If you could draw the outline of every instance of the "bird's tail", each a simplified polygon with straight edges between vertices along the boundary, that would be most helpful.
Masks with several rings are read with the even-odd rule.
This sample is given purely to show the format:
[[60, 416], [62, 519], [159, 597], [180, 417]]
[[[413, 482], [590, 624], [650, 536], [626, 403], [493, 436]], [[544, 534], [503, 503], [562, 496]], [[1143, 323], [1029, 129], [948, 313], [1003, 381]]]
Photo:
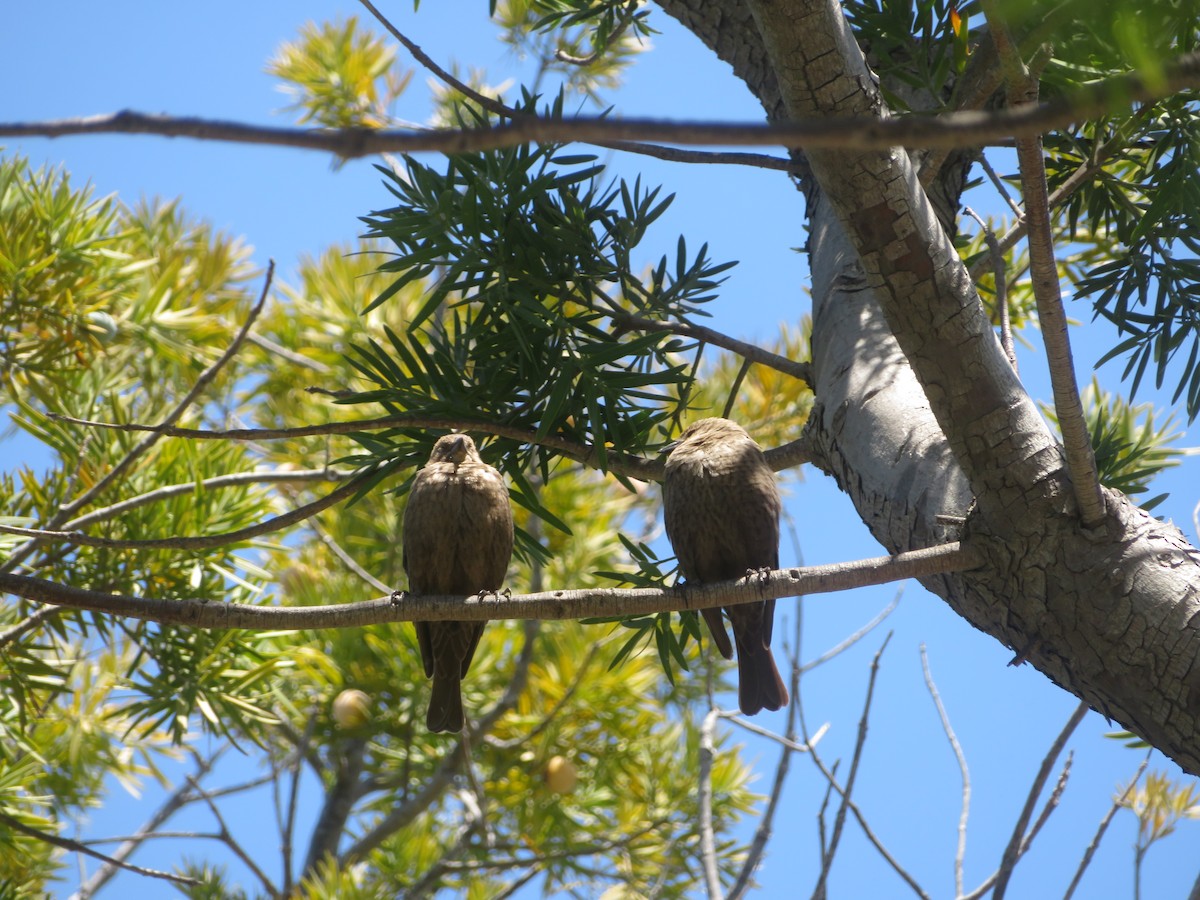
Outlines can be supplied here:
[[762, 709], [774, 711], [783, 707], [789, 702], [789, 695], [769, 647], [748, 647], [740, 641], [738, 647], [739, 693], [739, 707], [744, 715], [754, 715]]
[[427, 727], [430, 732], [458, 732], [462, 730], [464, 718], [461, 695], [461, 679], [453, 675], [434, 672], [432, 691], [427, 713]]

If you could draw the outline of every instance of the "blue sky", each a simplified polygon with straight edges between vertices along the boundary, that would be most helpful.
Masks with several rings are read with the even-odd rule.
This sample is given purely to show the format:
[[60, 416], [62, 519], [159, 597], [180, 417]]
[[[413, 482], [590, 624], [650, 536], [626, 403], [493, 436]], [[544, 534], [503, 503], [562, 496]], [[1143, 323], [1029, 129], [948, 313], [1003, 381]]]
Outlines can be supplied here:
[[[961, 786], [958, 771], [922, 678], [918, 647], [925, 644], [934, 676], [971, 768], [973, 794], [966, 866], [968, 889], [994, 870], [1044, 752], [1077, 702], [1029, 666], [1007, 667], [1011, 653], [964, 622], [939, 600], [910, 582], [887, 626], [894, 631], [877, 683], [869, 739], [855, 795], [875, 832], [934, 897], [951, 896]], [[0, 120], [52, 119], [132, 109], [281, 125], [287, 100], [263, 70], [267, 59], [307, 21], [367, 14], [355, 4], [331, 2], [162, 4], [124, 1], [105, 4], [14, 3], [0, 32], [0, 61], [11, 88], [0, 102]], [[311, 152], [141, 137], [109, 136], [8, 142], [7, 151], [68, 168], [74, 180], [132, 203], [142, 196], [181, 197], [186, 209], [253, 243], [258, 263], [274, 257], [286, 281], [302, 254], [316, 255], [330, 243], [351, 241], [362, 229], [357, 217], [390, 202], [369, 160], [335, 167], [330, 159]], [[707, 240], [713, 260], [740, 260], [713, 307], [715, 327], [745, 338], [763, 337], [807, 311], [804, 227], [804, 200], [781, 173], [726, 167], [672, 165], [600, 151], [618, 175], [659, 185], [679, 196], [645, 243], [647, 263], [671, 251], [680, 232], [695, 246]], [[1133, 775], [1142, 755], [1101, 736], [1112, 727], [1090, 712], [1068, 746], [1076, 754], [1066, 794], [1013, 881], [1010, 897], [1060, 897], [1118, 784]], [[660, 31], [611, 100], [619, 114], [758, 122], [762, 113], [728, 68], [656, 9], [651, 20]], [[513, 62], [486, 17], [487, 5], [426, 1], [416, 15], [408, 2], [386, 6], [397, 25], [440, 62], [485, 68], [494, 84], [511, 75]], [[802, 561], [785, 535], [782, 564], [833, 562], [880, 553], [844, 496], [822, 475], [809, 468], [787, 489]], [[790, 896], [798, 885], [812, 885], [818, 866], [814, 817], [825, 786], [807, 759], [797, 757], [759, 881], [765, 896]], [[826, 760], [850, 756], [872, 656], [884, 636], [882, 631], [805, 679], [809, 723], [831, 723], [822, 748]], [[896, 585], [804, 599], [804, 658], [813, 658], [870, 619], [899, 589]], [[831, 881], [832, 897], [903, 897], [907, 891], [850, 823]], [[1188, 823], [1148, 854], [1142, 896], [1184, 896], [1197, 875], [1196, 825]], [[1076, 897], [1125, 896], [1131, 889], [1135, 819], [1123, 812], [1115, 820]], [[1172, 496], [1156, 513], [1174, 520], [1194, 542], [1195, 463], [1186, 462], [1154, 485]], [[1090, 381], [1092, 363], [1111, 346], [1111, 336], [1083, 304], [1068, 311], [1087, 325], [1073, 330], [1080, 383]], [[150, 812], [153, 794], [138, 802], [117, 789], [96, 819], [100, 831], [129, 832]], [[277, 859], [275, 843], [249, 807], [230, 821], [264, 861]], [[419, 71], [395, 113], [420, 122], [429, 114], [426, 74]], [[1021, 373], [1035, 398], [1049, 397], [1043, 353], [1036, 349], [1022, 353]], [[778, 756], [773, 745], [740, 733], [766, 787]], [[168, 889], [124, 875], [109, 890], [165, 897]], [[134, 857], [142, 865], [169, 865], [179, 857], [178, 844]], [[776, 633], [790, 634], [796, 601], [782, 601]], [[1119, 365], [1109, 364], [1099, 374], [1108, 390], [1120, 390]], [[1178, 777], [1178, 768], [1158, 755], [1150, 765]], [[971, 199], [977, 209], [998, 209], [994, 195]], [[764, 714], [757, 723], [782, 729], [782, 714]], [[6, 460], [29, 452], [28, 443], [12, 442]], [[203, 813], [193, 812], [192, 827], [209, 829]], [[306, 791], [305, 816], [315, 815], [315, 801]], [[1200, 444], [1194, 428], [1183, 444]]]

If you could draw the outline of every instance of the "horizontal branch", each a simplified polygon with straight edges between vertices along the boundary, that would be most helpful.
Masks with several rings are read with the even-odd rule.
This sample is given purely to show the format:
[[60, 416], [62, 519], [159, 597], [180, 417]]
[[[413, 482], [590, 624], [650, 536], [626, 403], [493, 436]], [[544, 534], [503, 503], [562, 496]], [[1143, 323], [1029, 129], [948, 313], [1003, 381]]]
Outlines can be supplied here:
[[1185, 89], [1200, 87], [1200, 52], [1181, 56], [1164, 67], [1164, 77], [1150, 83], [1134, 73], [1115, 76], [1034, 106], [987, 111], [965, 110], [931, 116], [861, 117], [798, 121], [766, 125], [707, 122], [677, 122], [639, 118], [578, 118], [564, 119], [523, 116], [492, 127], [474, 129], [388, 130], [353, 129], [327, 130], [272, 127], [201, 118], [143, 114], [127, 110], [113, 114], [53, 121], [0, 123], [0, 137], [58, 137], [88, 134], [144, 134], [236, 143], [261, 144], [324, 151], [346, 159], [390, 153], [446, 152], [459, 153], [500, 148], [530, 142], [579, 142], [608, 144], [615, 141], [652, 141], [673, 144], [877, 150], [899, 146], [928, 148], [981, 146], [1006, 137], [1033, 136], [1128, 107], [1133, 103], [1153, 101]]
[[253, 606], [200, 599], [154, 599], [111, 594], [18, 575], [0, 573], [0, 590], [37, 602], [166, 623], [218, 629], [275, 630], [357, 627], [399, 621], [422, 621], [516, 619], [571, 619], [654, 614], [662, 611], [710, 608], [813, 593], [830, 592], [975, 568], [982, 558], [973, 548], [956, 542], [896, 555], [835, 564], [792, 568], [720, 583], [660, 589], [555, 590], [520, 596], [489, 594], [464, 597], [402, 595], [348, 604], [300, 607]]
[[[274, 429], [256, 428], [209, 430], [178, 428], [161, 429], [142, 424], [119, 424], [78, 418], [52, 413], [51, 418], [79, 425], [128, 432], [159, 431], [165, 436], [199, 440], [261, 441], [353, 433], [391, 428], [413, 428], [446, 429], [487, 434], [545, 447], [591, 468], [601, 469], [599, 455], [593, 447], [552, 435], [538, 435], [536, 431], [500, 423], [441, 416], [435, 417], [411, 414]], [[645, 481], [662, 481], [664, 462], [661, 458], [643, 458], [608, 451], [603, 470]], [[776, 472], [808, 462], [808, 456], [801, 439], [764, 451], [767, 461]]]

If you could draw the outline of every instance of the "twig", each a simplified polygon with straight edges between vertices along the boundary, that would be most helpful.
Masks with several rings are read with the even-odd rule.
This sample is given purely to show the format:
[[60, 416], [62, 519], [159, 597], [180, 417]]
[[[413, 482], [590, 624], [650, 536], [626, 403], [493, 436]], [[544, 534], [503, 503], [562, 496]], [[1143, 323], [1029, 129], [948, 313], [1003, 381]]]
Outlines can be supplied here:
[[47, 619], [62, 612], [61, 607], [57, 606], [41, 606], [19, 623], [0, 633], [0, 649], [37, 627]]
[[969, 206], [965, 206], [963, 211], [979, 224], [992, 261], [995, 286], [996, 304], [1000, 319], [1000, 337], [1001, 345], [1014, 370], [1018, 369], [1012, 333], [1010, 312], [1007, 299], [1007, 278], [1004, 254], [994, 232], [982, 217]]
[[488, 111], [505, 118], [520, 118], [524, 115], [495, 99], [482, 94], [463, 82], [441, 67], [416, 44], [405, 35], [368, 0], [358, 0], [395, 39], [400, 42], [417, 61], [443, 82]]
[[953, 729], [929, 668], [926, 646], [922, 641], [920, 645], [920, 655], [926, 687], [935, 704], [942, 726], [958, 764], [962, 781], [961, 809], [958, 830], [958, 841], [954, 862], [955, 886], [955, 897], [962, 897], [964, 890], [964, 865], [971, 792], [971, 783], [967, 763], [960, 744]]
[[1049, 749], [1034, 780], [1023, 808], [1014, 827], [1012, 835], [1002, 857], [992, 895], [993, 900], [1002, 900], [1013, 870], [1020, 857], [1020, 850], [1024, 833], [1032, 814], [1034, 806], [1056, 760], [1071, 735], [1090, 708], [1082, 701], [1076, 708], [1062, 730]]
[[734, 713], [723, 712], [722, 717], [751, 732], [773, 741], [788, 749], [798, 752], [810, 752], [820, 741], [829, 730], [829, 724], [825, 723], [817, 729], [811, 739], [811, 743], [800, 742], [771, 731], [750, 721]]
[[216, 820], [219, 830], [219, 838], [259, 880], [269, 896], [278, 896], [278, 891], [270, 879], [257, 864], [253, 858], [232, 835], [218, 807], [213, 801], [208, 792], [204, 790], [194, 778], [188, 776], [187, 780], [192, 786], [197, 795], [203, 800]]
[[981, 166], [1002, 198], [1019, 219], [1023, 219], [1024, 215], [1019, 205], [1015, 202], [1004, 183], [985, 156], [981, 156], [979, 160]]
[[325, 545], [346, 568], [377, 591], [389, 593], [392, 589], [373, 575], [359, 564], [333, 537], [315, 518], [309, 524]]
[[841, 802], [835, 815], [834, 825], [813, 896], [821, 898], [826, 897], [826, 886], [829, 873], [838, 848], [848, 806], [852, 793], [866, 740], [868, 719], [881, 656], [892, 636], [889, 632], [872, 660], [868, 682], [868, 687], [863, 710], [860, 720], [849, 772], [844, 789], [840, 789]]
[[1086, 849], [1079, 865], [1064, 895], [1063, 900], [1070, 900], [1084, 873], [1095, 853], [1105, 833], [1110, 822], [1116, 813], [1123, 805], [1126, 799], [1134, 789], [1148, 765], [1150, 754], [1154, 751], [1148, 751], [1130, 783], [1122, 793], [1113, 803], [1100, 822], [1096, 832]]
[[786, 723], [786, 737], [773, 735], [783, 746], [765, 811], [761, 817], [743, 863], [728, 894], [727, 900], [740, 900], [748, 890], [754, 873], [765, 851], [772, 833], [773, 823], [790, 768], [791, 756], [794, 751], [806, 752], [809, 747], [796, 741], [797, 714], [801, 673], [799, 664], [801, 619], [797, 614], [794, 646], [789, 655], [791, 664], [790, 681], [791, 690]]
[[626, 6], [617, 25], [610, 33], [604, 44], [585, 57], [573, 57], [560, 48], [555, 51], [555, 58], [561, 62], [580, 67], [586, 67], [592, 65], [620, 39], [630, 24], [634, 21], [640, 0], [632, 0]]
[[[124, 865], [124, 861], [146, 841], [152, 838], [166, 836], [156, 830], [175, 813], [191, 801], [191, 784], [184, 784], [177, 788], [136, 832], [123, 841], [108, 861], [87, 879], [82, 881], [78, 890], [69, 900], [87, 900], [99, 891]], [[222, 747], [206, 758], [196, 757], [196, 769], [192, 777], [196, 779], [204, 778], [227, 748]], [[189, 839], [200, 835], [188, 834]]]
[[151, 433], [128, 452], [111, 470], [92, 487], [63, 508], [72, 512], [82, 507], [119, 480], [130, 467], [162, 437], [163, 429], [172, 427], [194, 403], [225, 366], [231, 361], [240, 349], [247, 335], [264, 308], [273, 278], [275, 261], [269, 260], [264, 283], [258, 299], [248, 314], [245, 321], [225, 351], [199, 375], [188, 393]]
[[[292, 853], [294, 844], [295, 824], [302, 762], [310, 746], [317, 719], [316, 711], [312, 710], [308, 716], [300, 742], [289, 755], [293, 756], [290, 786], [286, 812], [280, 825], [282, 865], [285, 894], [290, 894], [293, 885], [292, 862]], [[278, 771], [272, 780], [277, 789], [279, 782]]]
[[897, 607], [903, 592], [902, 588], [897, 591], [892, 600], [886, 607], [866, 624], [820, 656], [813, 660], [801, 666], [801, 672], [806, 673], [829, 661], [848, 649], [866, 636], [887, 618]]
[[495, 594], [455, 597], [403, 595], [397, 602], [389, 598], [323, 606], [283, 607], [214, 602], [205, 599], [133, 597], [80, 588], [24, 576], [0, 573], [0, 590], [35, 601], [153, 621], [210, 628], [236, 628], [254, 630], [339, 628], [403, 621], [486, 621], [492, 619], [571, 619], [652, 614], [665, 611], [734, 605], [810, 593], [828, 592], [973, 568], [979, 564], [979, 554], [969, 546], [956, 543], [855, 562], [779, 570], [763, 577], [757, 574], [732, 581], [673, 588], [559, 590], [507, 597]]
[[738, 392], [752, 364], [749, 359], [743, 359], [738, 371], [730, 388], [722, 414], [723, 417], [729, 417], [736, 401]]
[[0, 812], [0, 822], [17, 832], [60, 848], [66, 850], [86, 855], [111, 865], [139, 874], [187, 885], [195, 885], [200, 884], [196, 879], [162, 871], [133, 865], [98, 852], [82, 843], [30, 827], [9, 814]]
[[[204, 429], [170, 428], [162, 432], [168, 436], [199, 440], [227, 440], [238, 441], [289, 440], [301, 437], [349, 434], [363, 431], [399, 428], [441, 429], [484, 433], [551, 449], [563, 456], [593, 468], [600, 468], [600, 455], [593, 447], [553, 435], [540, 435], [534, 430], [499, 423], [452, 417], [405, 414], [368, 419], [329, 422], [317, 425], [270, 429]], [[608, 452], [605, 470], [647, 481], [662, 481], [664, 461]], [[809, 459], [804, 441], [799, 439], [764, 451], [768, 463], [776, 471], [800, 465]], [[126, 432], [154, 431], [156, 427], [138, 424], [119, 424], [52, 414], [51, 418], [75, 424]], [[310, 388], [310, 393], [331, 393], [318, 388]]]
[[[1104, 522], [1106, 507], [1077, 383], [1055, 257], [1043, 149], [1040, 135], [1017, 137], [1016, 144], [1029, 236], [1030, 273], [1051, 380], [1054, 403], [1072, 487], [1082, 522], [1091, 529]], [[1028, 108], [1037, 103], [1038, 83], [1025, 68], [995, 8], [995, 0], [985, 0], [983, 6], [1000, 58], [1006, 69], [1009, 107]]]
[[706, 891], [709, 900], [722, 900], [722, 894], [713, 828], [712, 813], [712, 768], [714, 753], [714, 733], [720, 712], [713, 706], [705, 716], [700, 732], [698, 763], [698, 785], [697, 792], [699, 812], [700, 849]]
[[322, 375], [327, 375], [332, 371], [330, 366], [317, 360], [313, 360], [287, 348], [259, 334], [251, 334], [246, 338], [249, 342], [274, 355], [286, 360], [299, 367], [305, 368]]

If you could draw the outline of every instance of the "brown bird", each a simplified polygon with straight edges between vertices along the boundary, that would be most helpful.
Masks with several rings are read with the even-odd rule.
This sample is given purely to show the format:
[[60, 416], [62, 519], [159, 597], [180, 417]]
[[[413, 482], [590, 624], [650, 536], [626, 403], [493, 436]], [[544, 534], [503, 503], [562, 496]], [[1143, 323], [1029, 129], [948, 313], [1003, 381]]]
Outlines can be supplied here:
[[[707, 583], [740, 578], [753, 570], [778, 568], [780, 496], [773, 473], [758, 445], [740, 425], [723, 418], [707, 418], [691, 424], [674, 444], [665, 463], [664, 516], [667, 534], [678, 559], [680, 572], [689, 583]], [[739, 671], [739, 709], [750, 716], [762, 709], [776, 710], [788, 703], [788, 694], [770, 650], [775, 603], [774, 599], [724, 608], [734, 631]], [[734, 655], [719, 607], [701, 610], [719, 652], [728, 660]]]
[[[507, 488], [500, 473], [482, 460], [472, 439], [464, 434], [449, 434], [438, 439], [426, 464], [414, 479], [403, 521], [403, 561], [411, 592], [420, 595], [467, 595], [500, 589], [507, 572], [513, 548], [513, 520]], [[460, 732], [463, 725], [461, 680], [466, 674], [484, 628], [484, 622], [414, 622], [425, 672], [434, 680], [427, 715], [427, 728], [432, 732]]]

